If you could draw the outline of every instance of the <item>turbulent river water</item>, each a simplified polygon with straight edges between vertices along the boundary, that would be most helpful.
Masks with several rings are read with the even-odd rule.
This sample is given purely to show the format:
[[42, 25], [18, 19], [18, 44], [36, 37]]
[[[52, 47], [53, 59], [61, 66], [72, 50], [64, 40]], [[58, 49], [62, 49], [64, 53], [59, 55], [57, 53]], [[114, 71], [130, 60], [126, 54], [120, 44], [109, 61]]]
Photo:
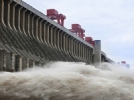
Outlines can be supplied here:
[[134, 71], [129, 69], [122, 68], [118, 66], [104, 63], [100, 67], [96, 68], [93, 66], [84, 64], [84, 63], [61, 62], [55, 62], [46, 65], [43, 67], [35, 67], [31, 69], [26, 70], [22, 72], [13, 73], [5, 72], [1, 72], [0, 75], [0, 100], [134, 100]]

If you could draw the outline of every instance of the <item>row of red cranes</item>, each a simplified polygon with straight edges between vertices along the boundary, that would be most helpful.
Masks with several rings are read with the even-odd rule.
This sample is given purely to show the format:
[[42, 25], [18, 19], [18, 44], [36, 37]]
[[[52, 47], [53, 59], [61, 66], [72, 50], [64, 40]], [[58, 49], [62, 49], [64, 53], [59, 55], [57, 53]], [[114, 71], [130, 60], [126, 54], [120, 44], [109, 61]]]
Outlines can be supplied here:
[[[85, 33], [84, 35], [85, 31], [81, 26], [82, 25], [76, 24], [72, 24], [72, 29], [70, 29], [68, 30], [75, 34], [79, 37], [84, 40], [90, 44], [92, 44], [94, 47], [94, 42], [92, 38], [93, 37], [85, 37]], [[58, 24], [61, 24], [59, 25], [64, 26], [64, 21], [66, 18], [66, 16], [62, 14], [59, 14], [57, 10], [53, 9], [47, 9], [47, 17], [53, 20], [57, 20]]]
[[[70, 31], [76, 35], [90, 44], [94, 46], [94, 39], [93, 41], [92, 37], [85, 37], [85, 33], [84, 35], [85, 31], [81, 26], [82, 25], [76, 24], [72, 24], [71, 30], [70, 28], [69, 31]], [[66, 18], [66, 16], [62, 14], [59, 14], [57, 10], [53, 9], [48, 9], [47, 12], [47, 17], [48, 17], [53, 20], [57, 20], [58, 24], [61, 24], [59, 25], [64, 26], [64, 21]], [[123, 65], [126, 65], [128, 67], [130, 67], [128, 63], [127, 65], [126, 62], [125, 61], [121, 61], [122, 66]], [[119, 61], [118, 64], [120, 64]]]
[[72, 29], [69, 29], [70, 31], [78, 36], [83, 39], [85, 39], [86, 43], [87, 41], [88, 43], [93, 45], [94, 47], [94, 42], [92, 38], [93, 37], [85, 37], [85, 33], [84, 35], [85, 31], [82, 27], [81, 29], [81, 26], [78, 24], [72, 24]]

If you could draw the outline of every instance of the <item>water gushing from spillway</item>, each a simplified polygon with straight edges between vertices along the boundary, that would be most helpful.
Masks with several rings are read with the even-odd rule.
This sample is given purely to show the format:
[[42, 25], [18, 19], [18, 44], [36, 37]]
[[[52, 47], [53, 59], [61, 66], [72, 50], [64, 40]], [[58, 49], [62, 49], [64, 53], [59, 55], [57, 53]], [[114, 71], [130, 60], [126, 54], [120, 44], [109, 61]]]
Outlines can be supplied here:
[[37, 67], [21, 72], [14, 73], [4, 72], [0, 73], [0, 100], [134, 100], [134, 72], [131, 70], [123, 68], [108, 64], [102, 64], [101, 67], [96, 68], [93, 66], [82, 63], [60, 62], [56, 62], [54, 63], [48, 64], [43, 67]]

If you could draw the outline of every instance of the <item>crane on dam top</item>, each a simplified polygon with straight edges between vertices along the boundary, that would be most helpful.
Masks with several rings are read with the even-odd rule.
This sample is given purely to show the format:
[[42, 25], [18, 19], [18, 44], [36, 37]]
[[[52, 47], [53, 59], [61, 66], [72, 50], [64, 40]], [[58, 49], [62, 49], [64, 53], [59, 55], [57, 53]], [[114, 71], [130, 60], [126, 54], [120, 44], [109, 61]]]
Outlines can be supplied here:
[[84, 39], [85, 35], [85, 33], [84, 35], [85, 31], [82, 27], [81, 29], [81, 25], [77, 24], [72, 24], [72, 29], [69, 29], [69, 31], [70, 31], [78, 36], [83, 39]]
[[81, 25], [77, 24], [72, 24], [72, 27], [70, 28], [73, 28], [68, 30], [70, 31], [78, 36], [83, 39], [85, 39], [85, 41], [92, 45], [93, 46], [94, 46], [94, 42], [92, 38], [93, 37], [85, 37], [85, 33], [84, 35], [85, 31], [82, 27], [81, 29]]
[[130, 65], [125, 62], [127, 61], [121, 61], [121, 64], [119, 61], [117, 64], [123, 67], [130, 68]]
[[59, 14], [57, 10], [53, 9], [47, 9], [47, 17], [48, 17], [53, 20], [57, 20], [58, 24], [61, 24], [59, 25], [64, 26], [64, 21], [66, 18], [66, 16], [62, 14]]
[[92, 45], [93, 47], [95, 44], [92, 37], [85, 37], [85, 41]]

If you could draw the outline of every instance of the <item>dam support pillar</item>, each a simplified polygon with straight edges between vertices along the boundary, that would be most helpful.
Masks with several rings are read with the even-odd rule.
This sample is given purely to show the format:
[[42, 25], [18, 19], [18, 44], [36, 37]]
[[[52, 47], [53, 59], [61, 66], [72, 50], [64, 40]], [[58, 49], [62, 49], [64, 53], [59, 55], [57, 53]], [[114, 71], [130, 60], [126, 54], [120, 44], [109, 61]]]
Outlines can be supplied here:
[[35, 66], [41, 66], [41, 63], [38, 61], [36, 61], [35, 64]]
[[94, 49], [94, 66], [99, 66], [101, 63], [101, 42], [102, 41], [98, 40], [93, 41], [95, 42]]
[[105, 57], [103, 56], [101, 56], [101, 62], [105, 62]]
[[17, 72], [22, 70], [22, 57], [20, 55], [16, 55], [15, 58], [15, 71], [17, 71]]
[[35, 66], [35, 61], [31, 59], [29, 61], [29, 68], [31, 68]]
[[29, 66], [29, 59], [24, 57], [23, 59], [22, 57], [22, 70], [24, 70], [28, 68]]
[[13, 72], [15, 68], [14, 69], [15, 56], [13, 53], [6, 53], [6, 71]]
[[6, 51], [4, 50], [0, 50], [0, 71], [3, 71], [6, 67]]

